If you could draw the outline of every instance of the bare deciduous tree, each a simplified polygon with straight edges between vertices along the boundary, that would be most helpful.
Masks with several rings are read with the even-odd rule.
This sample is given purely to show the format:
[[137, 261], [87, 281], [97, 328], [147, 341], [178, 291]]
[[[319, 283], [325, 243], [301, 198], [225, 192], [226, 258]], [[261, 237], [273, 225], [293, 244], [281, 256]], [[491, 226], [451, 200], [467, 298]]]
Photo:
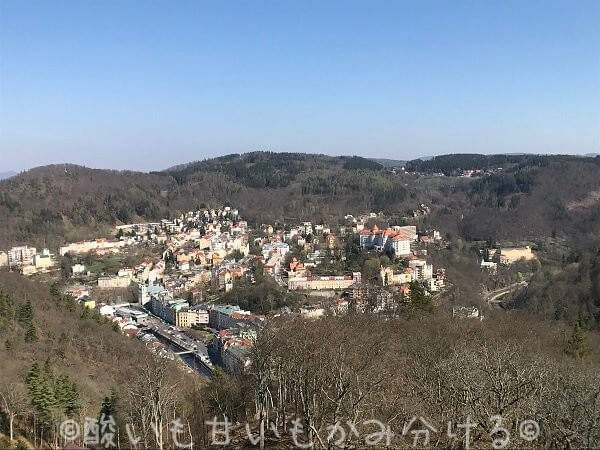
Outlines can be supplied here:
[[16, 419], [25, 415], [29, 408], [29, 404], [27, 400], [27, 394], [25, 388], [22, 384], [12, 383], [8, 384], [5, 384], [0, 387], [0, 406], [8, 419], [9, 425], [9, 437], [10, 441], [14, 441], [14, 424]]
[[152, 436], [154, 440], [154, 446], [162, 450], [165, 446], [165, 433], [169, 418], [174, 416], [177, 393], [177, 384], [171, 381], [168, 375], [169, 365], [164, 361], [152, 358], [147, 360], [142, 367], [135, 383], [129, 391], [132, 409], [131, 415], [140, 426], [146, 446], [148, 448], [148, 435]]

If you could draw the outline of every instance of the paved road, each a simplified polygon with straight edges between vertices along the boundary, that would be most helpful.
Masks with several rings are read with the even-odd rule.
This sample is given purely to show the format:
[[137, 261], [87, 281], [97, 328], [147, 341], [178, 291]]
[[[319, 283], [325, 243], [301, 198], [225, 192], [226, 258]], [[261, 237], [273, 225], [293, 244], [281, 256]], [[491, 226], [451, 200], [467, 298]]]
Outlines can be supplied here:
[[501, 299], [503, 296], [520, 288], [527, 286], [528, 282], [526, 280], [521, 282], [512, 284], [508, 286], [492, 291], [488, 292], [484, 294], [484, 300], [489, 304], [496, 304], [501, 303]]
[[[164, 339], [169, 341], [198, 358], [206, 365], [207, 369], [212, 370], [212, 366], [206, 345], [200, 341], [193, 338], [185, 334], [181, 328], [174, 327], [157, 316], [153, 315], [151, 312], [144, 310], [148, 315], [145, 326], [153, 331]], [[182, 360], [184, 355], [180, 355]]]
[[194, 351], [195, 353], [209, 355], [206, 347], [203, 343], [188, 336], [178, 329], [163, 321], [155, 317], [150, 316], [150, 319], [146, 322], [146, 326], [161, 334], [164, 338], [168, 339], [180, 347], [188, 351]]

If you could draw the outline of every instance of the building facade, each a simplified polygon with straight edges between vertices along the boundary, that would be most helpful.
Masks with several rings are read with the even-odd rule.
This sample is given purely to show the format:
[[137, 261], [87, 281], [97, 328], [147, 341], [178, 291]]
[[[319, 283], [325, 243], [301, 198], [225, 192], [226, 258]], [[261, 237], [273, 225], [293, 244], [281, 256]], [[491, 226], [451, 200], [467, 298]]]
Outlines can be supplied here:
[[374, 249], [381, 251], [393, 251], [396, 256], [408, 256], [411, 252], [411, 243], [415, 241], [417, 237], [416, 231], [416, 227], [411, 226], [405, 227], [396, 227], [384, 229], [379, 229], [376, 225], [371, 229], [363, 229], [359, 235], [361, 248]]
[[8, 262], [9, 266], [14, 267], [18, 267], [30, 265], [33, 265], [33, 261], [34, 257], [37, 253], [36, 248], [25, 246], [12, 247], [8, 252]]
[[207, 310], [195, 307], [182, 307], [176, 314], [175, 325], [181, 327], [190, 327], [209, 324], [209, 314]]
[[109, 277], [102, 277], [98, 278], [98, 287], [102, 289], [106, 289], [125, 288], [129, 287], [132, 281], [129, 276], [113, 276]]
[[349, 288], [354, 282], [358, 282], [361, 280], [361, 276], [360, 272], [355, 272], [351, 275], [333, 276], [318, 276], [300, 277], [288, 278], [288, 290], [341, 290]]

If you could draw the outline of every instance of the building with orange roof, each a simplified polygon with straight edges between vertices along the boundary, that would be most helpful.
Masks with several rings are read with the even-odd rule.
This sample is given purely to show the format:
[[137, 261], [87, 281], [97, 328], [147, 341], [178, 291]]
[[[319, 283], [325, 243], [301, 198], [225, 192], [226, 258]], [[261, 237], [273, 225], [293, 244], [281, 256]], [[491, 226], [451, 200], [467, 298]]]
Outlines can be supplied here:
[[389, 250], [393, 251], [396, 256], [406, 256], [411, 254], [411, 244], [414, 240], [413, 230], [406, 227], [400, 227], [381, 229], [375, 225], [370, 229], [363, 229], [360, 233], [359, 237], [361, 247], [369, 249], [375, 249], [379, 251], [384, 251]]

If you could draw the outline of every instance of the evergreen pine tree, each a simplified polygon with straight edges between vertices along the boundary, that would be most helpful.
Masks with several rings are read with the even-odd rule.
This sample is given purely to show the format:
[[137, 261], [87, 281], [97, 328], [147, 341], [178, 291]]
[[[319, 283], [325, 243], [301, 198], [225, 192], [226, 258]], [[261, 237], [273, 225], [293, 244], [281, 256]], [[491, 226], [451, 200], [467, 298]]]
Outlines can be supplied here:
[[572, 335], [568, 342], [567, 347], [566, 353], [570, 355], [575, 358], [582, 358], [586, 356], [589, 351], [589, 348], [585, 331], [581, 325], [578, 324], [574, 327]]
[[410, 302], [412, 307], [417, 310], [430, 312], [433, 308], [431, 301], [422, 285], [417, 281], [412, 281], [409, 286], [410, 288]]
[[43, 422], [47, 424], [54, 423], [65, 415], [70, 418], [77, 413], [81, 407], [79, 390], [75, 383], [71, 381], [69, 377], [65, 375], [55, 377], [49, 359], [47, 359], [42, 368], [36, 361], [32, 366], [26, 377], [26, 384], [28, 388], [32, 404], [40, 414]]
[[33, 308], [31, 302], [27, 301], [26, 303], [20, 306], [17, 311], [17, 320], [23, 325], [28, 325], [32, 323], [33, 317]]
[[103, 416], [107, 417], [113, 413], [113, 406], [111, 400], [109, 396], [105, 396], [102, 403], [100, 411], [100, 416], [105, 415]]
[[30, 323], [26, 331], [25, 338], [25, 342], [29, 343], [38, 341], [37, 335], [37, 331], [35, 327], [32, 323]]
[[57, 283], [56, 282], [52, 284], [50, 288], [50, 294], [54, 297], [59, 297], [60, 295], [60, 291]]
[[68, 377], [61, 375], [56, 378], [54, 388], [55, 397], [57, 405], [62, 409], [66, 410], [68, 402], [69, 396], [70, 383]]
[[31, 390], [35, 384], [36, 384], [39, 379], [41, 375], [41, 371], [37, 362], [34, 362], [30, 370], [26, 376], [25, 380], [28, 387]]
[[47, 373], [44, 369], [40, 368], [38, 363], [36, 361], [32, 366], [26, 377], [26, 384], [28, 388], [32, 404], [42, 416], [44, 420], [50, 417], [50, 412], [54, 404], [54, 396], [52, 386], [48, 378]]
[[79, 391], [77, 386], [74, 382], [70, 382], [69, 388], [67, 392], [67, 400], [65, 412], [68, 416], [72, 416], [78, 412], [81, 406], [80, 401], [80, 396]]
[[14, 303], [11, 298], [11, 297], [5, 294], [0, 293], [0, 318], [11, 320], [14, 318]]

